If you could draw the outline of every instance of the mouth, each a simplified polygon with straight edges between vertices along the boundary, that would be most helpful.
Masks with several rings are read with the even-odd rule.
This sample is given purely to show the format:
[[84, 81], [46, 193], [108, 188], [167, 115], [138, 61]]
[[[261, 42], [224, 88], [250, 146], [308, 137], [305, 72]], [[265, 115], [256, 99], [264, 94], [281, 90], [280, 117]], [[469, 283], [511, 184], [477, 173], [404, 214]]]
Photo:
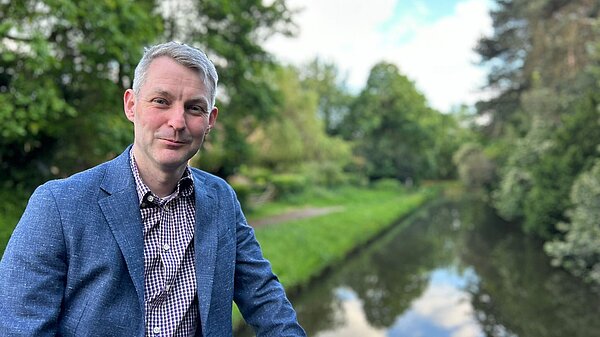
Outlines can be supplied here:
[[181, 146], [186, 145], [190, 143], [190, 141], [185, 139], [180, 140], [176, 139], [162, 138], [160, 138], [158, 139], [170, 146]]

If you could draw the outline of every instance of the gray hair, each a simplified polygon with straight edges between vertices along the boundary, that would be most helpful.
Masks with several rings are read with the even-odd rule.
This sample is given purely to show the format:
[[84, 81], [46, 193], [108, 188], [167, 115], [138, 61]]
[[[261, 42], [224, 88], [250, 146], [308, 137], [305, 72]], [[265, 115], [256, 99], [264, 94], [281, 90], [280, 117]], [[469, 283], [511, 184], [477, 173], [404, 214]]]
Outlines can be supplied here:
[[145, 49], [143, 57], [135, 68], [134, 78], [132, 88], [135, 94], [138, 95], [141, 87], [145, 82], [149, 66], [154, 59], [163, 56], [167, 56], [171, 58], [181, 65], [199, 72], [205, 85], [209, 91], [210, 101], [213, 108], [216, 100], [216, 92], [218, 80], [218, 75], [214, 65], [208, 58], [204, 52], [199, 49], [177, 42], [172, 41], [166, 43], [155, 45]]

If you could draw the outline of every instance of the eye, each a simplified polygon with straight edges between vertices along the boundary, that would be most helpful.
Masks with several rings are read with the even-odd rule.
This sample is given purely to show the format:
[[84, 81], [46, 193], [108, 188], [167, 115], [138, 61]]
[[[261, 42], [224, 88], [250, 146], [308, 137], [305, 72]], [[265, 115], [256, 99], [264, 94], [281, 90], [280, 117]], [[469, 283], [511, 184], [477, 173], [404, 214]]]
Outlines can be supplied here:
[[192, 106], [188, 106], [187, 109], [190, 113], [198, 115], [205, 114], [206, 114], [206, 109], [203, 107], [199, 105], [190, 105]]
[[155, 98], [154, 98], [150, 101], [152, 102], [159, 105], [168, 105], [168, 101], [166, 99], [159, 97]]

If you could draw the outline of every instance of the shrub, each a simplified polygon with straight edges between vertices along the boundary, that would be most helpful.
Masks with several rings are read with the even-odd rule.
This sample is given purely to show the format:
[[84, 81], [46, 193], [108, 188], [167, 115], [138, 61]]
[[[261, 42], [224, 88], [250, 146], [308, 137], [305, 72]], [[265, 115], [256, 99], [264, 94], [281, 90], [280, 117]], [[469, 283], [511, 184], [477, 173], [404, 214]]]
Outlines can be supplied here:
[[552, 263], [557, 266], [562, 266], [574, 274], [590, 281], [600, 284], [600, 160], [597, 160], [595, 166], [589, 171], [582, 173], [576, 180], [571, 190], [571, 201], [574, 206], [567, 211], [568, 222], [561, 222], [556, 227], [565, 234], [563, 239], [554, 240], [545, 244], [545, 250], [553, 258]]
[[278, 196], [284, 196], [290, 194], [298, 193], [303, 191], [307, 184], [307, 180], [304, 175], [289, 173], [284, 173], [280, 174], [273, 174], [270, 179], [272, 184], [275, 186]]

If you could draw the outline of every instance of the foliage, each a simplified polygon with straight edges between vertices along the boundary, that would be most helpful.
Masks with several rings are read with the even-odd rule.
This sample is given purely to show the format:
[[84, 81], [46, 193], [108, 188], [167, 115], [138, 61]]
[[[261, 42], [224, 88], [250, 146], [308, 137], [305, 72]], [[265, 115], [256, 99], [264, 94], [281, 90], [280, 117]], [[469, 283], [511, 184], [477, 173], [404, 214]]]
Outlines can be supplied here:
[[595, 2], [584, 0], [571, 1], [557, 0], [497, 0], [495, 8], [491, 13], [494, 31], [492, 35], [480, 40], [477, 49], [483, 63], [490, 67], [487, 87], [498, 94], [487, 101], [482, 101], [477, 104], [479, 113], [492, 119], [485, 130], [490, 137], [501, 137], [514, 130], [521, 133], [527, 133], [527, 117], [521, 110], [521, 102], [522, 94], [533, 87], [536, 75], [546, 88], [569, 87], [569, 83], [589, 64], [588, 42], [596, 37], [591, 20], [597, 17], [599, 8]]
[[458, 151], [453, 155], [453, 162], [457, 165], [459, 178], [467, 187], [476, 189], [485, 187], [489, 185], [493, 179], [495, 174], [495, 166], [486, 156], [481, 146], [475, 143], [467, 143], [462, 145]]
[[504, 218], [521, 221], [524, 231], [553, 242], [548, 251], [556, 257], [555, 261], [570, 269], [572, 261], [582, 261], [588, 258], [582, 251], [572, 250], [573, 256], [561, 258], [560, 243], [565, 239], [557, 227], [564, 228], [577, 206], [572, 195], [582, 172], [588, 172], [596, 159], [600, 136], [597, 131], [600, 118], [598, 88], [600, 84], [598, 36], [600, 7], [597, 2], [584, 0], [571, 1], [553, 0], [499, 0], [493, 14], [494, 34], [480, 41], [478, 49], [483, 61], [491, 67], [487, 86], [498, 95], [478, 105], [479, 114], [489, 117], [492, 121], [485, 130], [486, 144], [502, 144], [498, 159], [500, 179], [493, 194], [494, 204]]
[[517, 167], [508, 167], [502, 177], [500, 185], [493, 193], [493, 198], [494, 204], [500, 216], [507, 220], [522, 220], [524, 213], [524, 201], [531, 188], [531, 180], [530, 173], [525, 169]]
[[289, 67], [277, 67], [272, 74], [271, 80], [279, 89], [282, 94], [282, 100], [279, 107], [280, 111], [277, 115], [257, 126], [248, 138], [248, 143], [253, 149], [253, 160], [247, 164], [258, 168], [262, 167], [274, 172], [266, 177], [267, 182], [278, 188], [277, 192], [279, 196], [299, 190], [299, 185], [310, 184], [318, 184], [328, 186], [339, 184], [345, 181], [343, 170], [350, 161], [350, 146], [340, 138], [328, 136], [325, 131], [322, 121], [317, 115], [317, 96], [315, 92], [308, 88], [302, 86], [297, 69]]
[[326, 132], [331, 135], [336, 135], [340, 134], [340, 127], [343, 120], [349, 112], [350, 105], [353, 98], [347, 91], [345, 81], [341, 76], [336, 64], [325, 62], [316, 58], [300, 69], [300, 76], [302, 85], [304, 89], [315, 92], [318, 98], [318, 115], [323, 122]]
[[370, 179], [387, 178], [394, 178], [402, 180], [418, 180], [426, 176], [430, 168], [427, 161], [426, 149], [431, 148], [433, 143], [433, 134], [422, 124], [423, 120], [436, 113], [427, 106], [425, 97], [417, 91], [413, 83], [405, 76], [401, 74], [396, 66], [389, 63], [381, 62], [374, 66], [371, 70], [366, 86], [356, 98], [340, 128], [343, 135], [347, 139], [355, 141], [355, 155], [365, 159], [364, 171]]
[[4, 189], [0, 189], [0, 200], [3, 200], [0, 204], [0, 258], [3, 254], [9, 239], [25, 208], [29, 194], [21, 188]]
[[120, 114], [120, 95], [130, 80], [129, 76], [142, 51], [142, 46], [154, 38], [161, 30], [161, 20], [150, 13], [153, 3], [148, 1], [133, 3], [125, 0], [103, 1], [83, 1], [76, 4], [70, 1], [29, 1], [0, 2], [0, 55], [0, 122], [4, 126], [0, 143], [0, 173], [5, 187], [21, 183], [31, 187], [50, 177], [65, 175], [98, 162], [123, 148], [128, 141], [129, 127]]
[[545, 248], [549, 255], [553, 257], [553, 264], [563, 266], [572, 273], [587, 280], [600, 284], [600, 228], [600, 161], [597, 160], [592, 169], [581, 174], [574, 183], [570, 193], [572, 206], [567, 212], [568, 221], [559, 223], [557, 226], [560, 231], [565, 233], [564, 238], [545, 243]]
[[597, 147], [600, 142], [600, 136], [597, 131], [599, 124], [600, 113], [597, 109], [598, 103], [597, 94], [592, 91], [581, 97], [573, 105], [571, 114], [563, 114], [561, 126], [548, 138], [549, 147], [543, 154], [538, 162], [531, 166], [532, 178], [532, 188], [524, 202], [525, 229], [533, 232], [548, 239], [555, 231], [555, 225], [560, 221], [564, 221], [564, 212], [569, 205], [569, 192], [575, 179], [581, 172], [590, 167], [597, 152]]
[[[236, 172], [241, 165], [251, 160], [252, 152], [247, 140], [250, 133], [257, 127], [277, 114], [277, 109], [281, 99], [276, 87], [270, 82], [269, 72], [273, 65], [270, 55], [263, 49], [262, 44], [268, 37], [279, 33], [289, 35], [293, 33], [291, 14], [284, 0], [274, 0], [267, 3], [261, 0], [238, 1], [230, 0], [191, 1], [186, 7], [177, 2], [171, 2], [173, 14], [167, 17], [167, 36], [196, 44], [202, 47], [215, 63], [219, 74], [220, 88], [218, 105], [221, 113], [217, 128], [211, 137], [211, 143], [222, 151], [201, 154], [210, 164], [210, 168], [222, 176], [228, 176]], [[203, 161], [195, 161], [203, 169]]]

